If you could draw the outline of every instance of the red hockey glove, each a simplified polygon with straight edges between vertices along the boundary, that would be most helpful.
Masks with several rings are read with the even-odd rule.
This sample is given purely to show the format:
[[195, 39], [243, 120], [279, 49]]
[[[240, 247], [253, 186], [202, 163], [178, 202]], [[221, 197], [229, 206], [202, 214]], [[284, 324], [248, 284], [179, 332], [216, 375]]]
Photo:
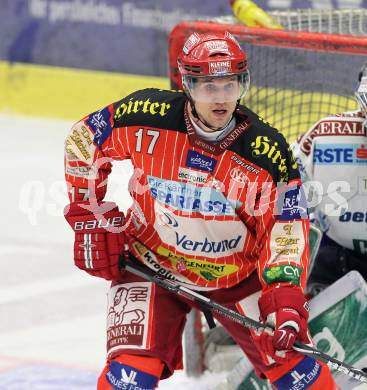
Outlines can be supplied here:
[[292, 349], [293, 345], [296, 340], [300, 340], [304, 342], [309, 342], [307, 333], [308, 309], [308, 303], [302, 291], [298, 288], [286, 287], [274, 288], [264, 293], [259, 299], [260, 319], [263, 322], [270, 325], [275, 330], [272, 332], [264, 331], [255, 337], [255, 341], [259, 350], [266, 355], [271, 357], [276, 362], [283, 363], [294, 357], [296, 353]]
[[124, 221], [124, 217], [123, 213], [119, 211], [115, 203], [109, 202], [102, 202], [94, 205], [87, 202], [73, 203], [66, 207], [64, 211], [65, 218], [75, 232], [74, 253], [74, 261], [76, 266], [94, 276], [101, 277], [108, 280], [117, 280], [121, 275], [118, 264], [120, 255], [125, 248], [126, 241], [122, 226]]

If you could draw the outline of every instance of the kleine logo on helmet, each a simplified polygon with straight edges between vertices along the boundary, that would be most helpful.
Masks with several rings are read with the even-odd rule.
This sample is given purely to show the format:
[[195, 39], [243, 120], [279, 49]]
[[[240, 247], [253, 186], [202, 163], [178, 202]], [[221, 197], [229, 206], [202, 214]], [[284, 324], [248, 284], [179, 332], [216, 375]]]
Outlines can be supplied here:
[[212, 74], [216, 74], [227, 73], [231, 71], [231, 61], [218, 61], [214, 62], [209, 62], [209, 73]]

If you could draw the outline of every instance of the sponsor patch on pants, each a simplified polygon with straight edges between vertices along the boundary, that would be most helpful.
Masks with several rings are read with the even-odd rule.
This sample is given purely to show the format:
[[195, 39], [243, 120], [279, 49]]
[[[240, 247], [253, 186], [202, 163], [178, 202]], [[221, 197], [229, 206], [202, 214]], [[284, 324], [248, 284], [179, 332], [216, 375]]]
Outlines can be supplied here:
[[109, 370], [106, 375], [106, 379], [111, 385], [114, 390], [153, 390], [156, 386], [159, 379], [155, 376], [139, 370], [127, 365], [114, 361], [112, 361]]
[[150, 307], [152, 291], [152, 284], [148, 282], [137, 282], [135, 283], [126, 283], [113, 286], [110, 290], [108, 296], [107, 338], [107, 348], [108, 354], [121, 347], [133, 349], [147, 349], [149, 346], [149, 342], [151, 334], [150, 319]]
[[315, 383], [321, 372], [321, 367], [319, 363], [315, 360], [309, 357], [305, 357], [301, 362], [296, 365], [293, 369], [274, 383], [277, 389], [282, 390], [295, 390], [306, 389], [310, 387], [314, 383]]

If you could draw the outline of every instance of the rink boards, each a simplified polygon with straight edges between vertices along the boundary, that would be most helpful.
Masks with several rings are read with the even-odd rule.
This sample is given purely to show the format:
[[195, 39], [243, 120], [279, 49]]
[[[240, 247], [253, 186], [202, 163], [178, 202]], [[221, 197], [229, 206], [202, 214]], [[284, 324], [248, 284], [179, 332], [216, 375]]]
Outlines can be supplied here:
[[168, 80], [160, 77], [145, 76], [86, 70], [7, 62], [0, 60], [0, 112], [33, 116], [77, 120], [95, 110], [121, 98], [136, 90], [149, 87], [162, 88], [168, 88]]

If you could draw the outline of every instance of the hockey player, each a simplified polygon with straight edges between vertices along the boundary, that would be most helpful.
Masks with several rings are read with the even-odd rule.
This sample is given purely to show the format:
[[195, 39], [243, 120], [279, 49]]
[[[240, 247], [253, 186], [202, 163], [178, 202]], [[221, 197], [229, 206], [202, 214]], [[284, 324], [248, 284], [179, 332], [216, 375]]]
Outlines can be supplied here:
[[314, 295], [338, 279], [351, 270], [358, 270], [367, 281], [367, 148], [366, 125], [367, 101], [367, 62], [360, 71], [358, 81], [358, 87], [355, 94], [360, 107], [357, 111], [344, 113], [327, 117], [320, 120], [298, 139], [292, 147], [297, 158], [305, 181], [309, 181], [314, 194], [313, 199], [315, 223], [319, 225], [324, 234], [317, 257], [308, 282], [310, 293]]
[[[260, 319], [274, 325], [274, 332], [257, 334], [223, 317], [216, 317], [246, 353], [259, 375], [270, 380], [276, 389], [311, 388], [336, 389], [328, 367], [291, 350], [295, 340], [307, 341], [307, 304], [303, 291], [307, 275], [308, 253], [308, 217], [302, 205], [299, 173], [288, 146], [282, 135], [239, 102], [249, 88], [249, 74], [246, 55], [231, 34], [202, 35], [194, 33], [187, 40], [178, 61], [185, 92], [148, 89], [135, 92], [121, 100], [87, 116], [73, 126], [65, 144], [65, 173], [71, 202], [65, 211], [65, 217], [75, 232], [74, 259], [76, 266], [92, 275], [112, 281], [109, 297], [107, 332], [107, 363], [98, 381], [98, 389], [155, 389], [160, 379], [168, 378], [176, 369], [182, 368], [182, 352], [181, 339], [187, 313], [192, 309], [192, 303], [120, 269], [119, 254], [128, 250], [130, 257], [168, 278], [203, 293], [230, 308], [247, 313], [248, 302], [261, 290], [261, 296], [252, 303], [252, 309], [260, 311]], [[128, 186], [134, 202], [125, 218], [114, 203], [104, 201], [112, 160], [130, 159], [135, 169]]]

